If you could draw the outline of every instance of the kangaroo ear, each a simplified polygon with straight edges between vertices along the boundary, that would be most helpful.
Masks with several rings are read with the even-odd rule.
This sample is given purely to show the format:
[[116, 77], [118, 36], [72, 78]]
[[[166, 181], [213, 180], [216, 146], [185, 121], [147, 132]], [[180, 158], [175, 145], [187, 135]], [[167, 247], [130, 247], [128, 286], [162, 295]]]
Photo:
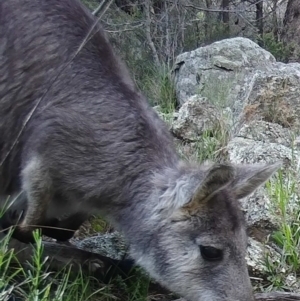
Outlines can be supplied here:
[[206, 199], [211, 196], [218, 191], [225, 187], [229, 183], [234, 180], [235, 176], [235, 169], [233, 165], [227, 164], [214, 164], [206, 173], [204, 178], [199, 184], [196, 188], [192, 196], [191, 201], [184, 206], [186, 208], [196, 207], [200, 204]]
[[284, 163], [280, 161], [273, 164], [259, 164], [235, 165], [236, 174], [235, 179], [232, 184], [233, 191], [238, 199], [244, 198], [253, 192], [267, 181]]

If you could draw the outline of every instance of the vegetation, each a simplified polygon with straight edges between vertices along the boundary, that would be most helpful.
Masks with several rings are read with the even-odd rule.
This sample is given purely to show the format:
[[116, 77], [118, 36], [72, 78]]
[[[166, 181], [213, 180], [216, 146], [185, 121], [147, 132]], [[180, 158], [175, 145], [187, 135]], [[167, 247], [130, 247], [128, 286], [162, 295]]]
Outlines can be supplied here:
[[261, 46], [262, 47], [268, 51], [273, 54], [277, 61], [286, 62], [288, 62], [292, 49], [292, 47], [290, 44], [286, 45], [281, 41], [277, 41], [276, 38], [273, 33], [265, 33], [259, 40], [259, 42]]
[[[142, 271], [137, 268], [134, 277], [125, 281], [118, 278], [113, 279], [111, 283], [107, 285], [102, 284], [96, 279], [90, 276], [83, 274], [81, 271], [77, 274], [71, 272], [71, 266], [67, 266], [58, 272], [49, 271], [46, 266], [47, 261], [42, 258], [43, 247], [40, 232], [35, 230], [35, 246], [32, 261], [27, 263], [26, 268], [18, 262], [13, 250], [8, 248], [9, 241], [12, 235], [9, 234], [0, 240], [0, 301], [7, 301], [15, 300], [38, 301], [86, 301], [90, 300], [105, 301], [121, 300], [128, 301], [142, 301], [147, 299], [150, 280]], [[13, 298], [11, 294], [13, 291]]]
[[270, 236], [270, 242], [277, 246], [277, 249], [279, 256], [276, 261], [268, 252], [266, 252], [265, 263], [267, 278], [266, 289], [288, 289], [286, 286], [286, 279], [289, 277], [295, 280], [300, 274], [300, 192], [297, 177], [299, 170], [298, 162], [293, 161], [292, 164], [292, 168], [284, 173], [280, 171], [274, 182], [268, 182], [267, 188], [272, 199], [271, 209], [278, 225], [278, 229]]

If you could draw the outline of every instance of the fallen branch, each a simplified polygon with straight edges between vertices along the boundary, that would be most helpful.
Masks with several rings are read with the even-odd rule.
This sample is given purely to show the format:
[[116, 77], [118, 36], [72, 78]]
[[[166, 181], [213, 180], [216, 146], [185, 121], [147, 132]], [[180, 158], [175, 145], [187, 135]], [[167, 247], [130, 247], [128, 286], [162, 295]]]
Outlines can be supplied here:
[[[59, 271], [71, 264], [71, 271], [75, 273], [81, 270], [86, 273], [106, 283], [117, 274], [123, 277], [128, 277], [134, 264], [132, 259], [118, 260], [112, 259], [95, 253], [80, 249], [73, 245], [67, 245], [55, 242], [51, 242], [43, 241], [43, 255], [42, 253], [43, 260], [46, 260], [46, 266], [48, 270], [55, 271]], [[30, 244], [24, 244], [15, 239], [11, 238], [9, 244], [9, 248], [14, 250], [14, 254], [17, 261], [23, 266], [31, 262], [34, 251], [34, 246]]]
[[255, 294], [255, 300], [258, 301], [299, 301], [300, 299], [300, 294], [285, 292], [268, 292], [266, 293], [259, 293]]

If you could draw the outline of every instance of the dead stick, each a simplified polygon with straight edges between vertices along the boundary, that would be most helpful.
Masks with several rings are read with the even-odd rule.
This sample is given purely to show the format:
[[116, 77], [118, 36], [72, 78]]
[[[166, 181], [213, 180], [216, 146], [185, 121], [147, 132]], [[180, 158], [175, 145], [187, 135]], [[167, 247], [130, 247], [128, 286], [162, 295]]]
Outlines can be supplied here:
[[269, 292], [265, 293], [259, 293], [255, 294], [255, 300], [258, 301], [300, 301], [300, 294], [285, 292]]
[[[86, 272], [94, 276], [100, 280], [106, 282], [116, 274], [127, 277], [133, 265], [133, 261], [131, 259], [121, 260], [117, 260], [78, 248], [72, 244], [71, 246], [53, 242], [49, 242], [43, 241], [43, 246], [44, 250], [42, 255], [43, 259], [48, 258], [46, 265], [48, 269], [55, 271], [61, 270], [72, 263], [72, 272], [78, 272], [81, 268], [83, 272]], [[34, 253], [34, 246], [30, 244], [24, 244], [15, 239], [11, 238], [9, 244], [9, 248], [14, 250], [15, 259], [23, 266], [30, 262]]]

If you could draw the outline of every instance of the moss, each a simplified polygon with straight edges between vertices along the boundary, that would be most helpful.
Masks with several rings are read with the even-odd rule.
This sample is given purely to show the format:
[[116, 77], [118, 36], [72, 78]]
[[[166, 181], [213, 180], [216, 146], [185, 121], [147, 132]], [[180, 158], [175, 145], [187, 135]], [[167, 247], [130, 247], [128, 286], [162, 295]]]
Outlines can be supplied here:
[[98, 233], [104, 233], [108, 231], [110, 227], [109, 223], [102, 218], [98, 216], [93, 216], [95, 217], [90, 218], [91, 230]]

